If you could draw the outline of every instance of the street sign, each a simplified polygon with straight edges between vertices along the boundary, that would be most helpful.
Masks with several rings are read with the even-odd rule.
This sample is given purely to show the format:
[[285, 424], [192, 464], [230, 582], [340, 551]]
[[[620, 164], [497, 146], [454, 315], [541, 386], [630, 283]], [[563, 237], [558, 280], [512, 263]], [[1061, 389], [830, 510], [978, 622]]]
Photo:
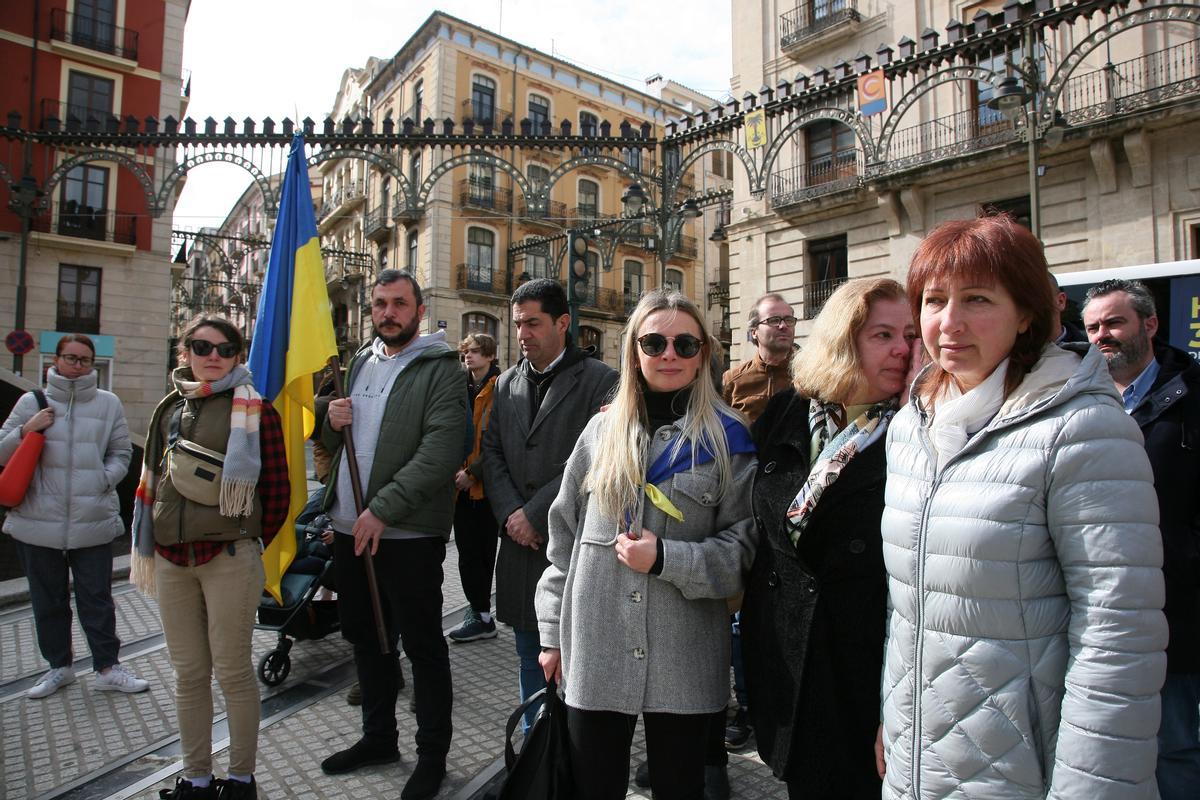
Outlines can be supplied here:
[[5, 337], [5, 345], [12, 354], [20, 356], [27, 354], [34, 349], [35, 344], [33, 336], [27, 330], [14, 330]]

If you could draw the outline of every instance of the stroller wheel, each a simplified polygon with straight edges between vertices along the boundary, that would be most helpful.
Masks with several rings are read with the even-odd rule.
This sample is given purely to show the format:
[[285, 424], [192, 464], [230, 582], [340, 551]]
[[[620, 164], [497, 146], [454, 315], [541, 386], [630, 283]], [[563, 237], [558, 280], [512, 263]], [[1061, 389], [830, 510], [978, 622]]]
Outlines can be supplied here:
[[277, 686], [284, 682], [290, 672], [291, 663], [290, 657], [285, 651], [277, 649], [265, 654], [259, 663], [258, 672], [260, 680], [269, 687]]

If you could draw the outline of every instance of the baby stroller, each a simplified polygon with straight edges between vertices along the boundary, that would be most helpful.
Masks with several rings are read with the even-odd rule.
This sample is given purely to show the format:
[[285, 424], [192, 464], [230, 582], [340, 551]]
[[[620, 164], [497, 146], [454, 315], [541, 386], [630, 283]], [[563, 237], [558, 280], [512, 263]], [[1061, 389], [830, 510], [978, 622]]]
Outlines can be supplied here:
[[279, 632], [279, 639], [276, 648], [262, 657], [258, 666], [258, 677], [267, 686], [273, 687], [282, 683], [289, 674], [291, 666], [290, 651], [294, 640], [299, 641], [320, 639], [340, 629], [337, 601], [314, 599], [321, 588], [333, 589], [332, 548], [320, 538], [329, 526], [329, 518], [320, 511], [324, 488], [314, 490], [296, 522], [297, 552], [282, 581], [281, 590], [283, 606], [276, 602], [273, 596], [264, 591], [259, 604], [257, 629]]

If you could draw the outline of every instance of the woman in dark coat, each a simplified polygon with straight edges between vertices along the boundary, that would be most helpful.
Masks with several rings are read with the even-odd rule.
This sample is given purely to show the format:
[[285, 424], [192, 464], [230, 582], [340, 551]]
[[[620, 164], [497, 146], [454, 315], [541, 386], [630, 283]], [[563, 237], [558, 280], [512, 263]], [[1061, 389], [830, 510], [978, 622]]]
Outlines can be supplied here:
[[861, 279], [844, 284], [830, 297], [793, 364], [794, 387], [775, 396], [751, 429], [760, 460], [753, 491], [753, 506], [759, 541], [742, 608], [741, 629], [750, 705], [760, 755], [787, 785], [790, 798], [879, 798], [881, 781], [873, 752], [879, 718], [887, 591], [880, 528], [884, 500], [886, 427], [898, 408], [920, 346], [903, 288], [891, 279]]

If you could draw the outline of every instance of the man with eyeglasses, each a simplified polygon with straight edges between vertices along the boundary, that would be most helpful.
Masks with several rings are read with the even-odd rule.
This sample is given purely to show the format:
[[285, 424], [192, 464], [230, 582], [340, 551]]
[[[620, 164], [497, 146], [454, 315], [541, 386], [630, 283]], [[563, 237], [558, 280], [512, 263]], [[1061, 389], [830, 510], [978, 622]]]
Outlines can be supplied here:
[[725, 372], [723, 379], [723, 393], [726, 403], [746, 416], [751, 424], [760, 415], [773, 395], [787, 388], [791, 380], [790, 365], [794, 347], [796, 319], [791, 305], [779, 294], [771, 293], [759, 297], [749, 316], [750, 339], [756, 346], [753, 358]]
[[[723, 394], [726, 402], [753, 423], [762, 412], [773, 395], [789, 387], [791, 379], [791, 360], [794, 350], [796, 318], [792, 307], [780, 294], [768, 293], [757, 300], [748, 319], [751, 340], [756, 346], [753, 358], [725, 372], [723, 379]], [[724, 731], [725, 748], [736, 750], [746, 745], [752, 732], [742, 671], [740, 633], [735, 617], [732, 655], [738, 711]]]

